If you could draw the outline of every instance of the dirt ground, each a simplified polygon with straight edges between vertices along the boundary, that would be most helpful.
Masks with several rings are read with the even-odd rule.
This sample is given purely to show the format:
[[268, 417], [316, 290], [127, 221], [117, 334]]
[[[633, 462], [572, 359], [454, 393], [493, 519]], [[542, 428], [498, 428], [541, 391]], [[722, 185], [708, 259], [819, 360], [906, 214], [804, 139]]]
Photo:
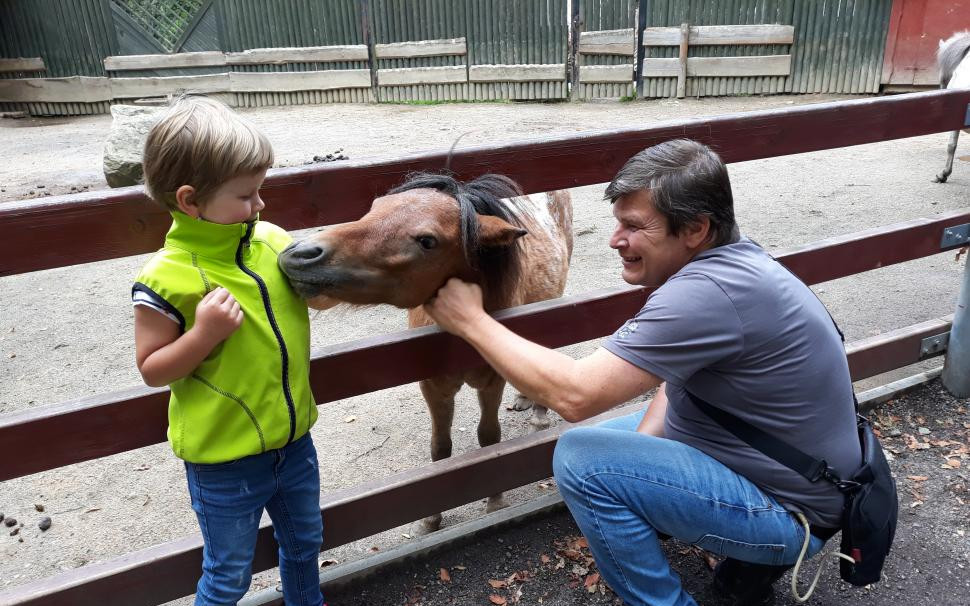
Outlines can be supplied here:
[[[128, 453], [0, 483], [0, 512], [27, 522], [19, 536], [0, 535], [0, 590], [197, 532], [180, 464], [165, 443]], [[949, 183], [941, 185], [930, 182], [944, 160], [946, 133], [911, 139], [730, 165], [741, 231], [775, 252], [827, 237], [964, 208], [970, 188], [970, 165], [959, 160]], [[291, 166], [337, 150], [354, 159], [445, 149], [462, 133], [461, 145], [509, 141], [551, 134], [618, 128], [666, 120], [813, 103], [841, 97], [781, 96], [622, 103], [530, 104], [360, 105], [267, 108], [243, 112], [270, 136], [280, 165]], [[138, 384], [131, 333], [130, 283], [145, 257], [141, 256], [0, 278], [0, 414], [53, 404]], [[417, 386], [408, 385], [325, 405], [313, 433], [320, 454], [323, 491], [330, 491], [418, 466], [428, 459], [429, 424]], [[0, 170], [0, 201], [106, 187], [100, 171], [102, 145], [111, 123], [107, 116], [68, 119], [0, 120], [0, 137], [5, 151]], [[851, 341], [953, 312], [963, 266], [949, 253], [820, 285], [816, 289]], [[620, 284], [619, 263], [607, 244], [613, 221], [599, 185], [574, 189], [576, 247], [566, 294]], [[312, 319], [314, 347], [405, 328], [404, 313], [391, 308], [325, 311]], [[455, 453], [474, 448], [478, 405], [467, 389], [460, 394], [455, 419]], [[412, 530], [404, 527], [322, 554], [321, 558], [349, 561], [398, 543]], [[504, 436], [521, 436], [529, 431], [528, 414], [502, 410]], [[445, 525], [479, 515], [484, 505], [473, 504], [445, 513]], [[54, 523], [46, 533], [37, 530], [35, 504], [42, 504]], [[946, 546], [962, 545], [966, 566], [966, 537], [942, 532], [936, 537]], [[509, 494], [513, 504], [533, 497], [540, 489], [530, 485]], [[912, 368], [861, 383], [863, 389], [916, 371]], [[593, 350], [595, 342], [564, 349], [575, 356]], [[258, 576], [254, 589], [274, 583], [272, 572]], [[912, 523], [935, 523], [916, 506]], [[891, 591], [877, 601], [852, 603], [890, 604]], [[932, 481], [926, 496], [943, 496]], [[929, 409], [926, 423], [933, 423], [939, 410]], [[941, 478], [942, 469], [925, 474]]]

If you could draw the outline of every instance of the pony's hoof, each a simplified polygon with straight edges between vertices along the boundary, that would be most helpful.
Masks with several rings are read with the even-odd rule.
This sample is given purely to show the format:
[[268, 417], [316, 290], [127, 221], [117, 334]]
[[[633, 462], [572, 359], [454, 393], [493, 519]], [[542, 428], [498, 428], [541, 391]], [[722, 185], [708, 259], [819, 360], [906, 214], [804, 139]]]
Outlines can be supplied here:
[[509, 506], [502, 495], [496, 495], [498, 496], [488, 497], [486, 505], [486, 513], [491, 513], [508, 507]]
[[416, 525], [415, 530], [416, 534], [423, 536], [436, 532], [440, 529], [442, 521], [442, 514], [436, 514], [423, 519]]
[[528, 410], [533, 407], [533, 402], [522, 394], [518, 394], [513, 402], [512, 409], [516, 411], [523, 411]]
[[946, 183], [947, 180], [949, 175], [938, 175], [935, 177], [933, 182], [938, 183]]
[[529, 421], [533, 428], [537, 431], [547, 429], [551, 426], [551, 422], [546, 414], [541, 416], [533, 416]]

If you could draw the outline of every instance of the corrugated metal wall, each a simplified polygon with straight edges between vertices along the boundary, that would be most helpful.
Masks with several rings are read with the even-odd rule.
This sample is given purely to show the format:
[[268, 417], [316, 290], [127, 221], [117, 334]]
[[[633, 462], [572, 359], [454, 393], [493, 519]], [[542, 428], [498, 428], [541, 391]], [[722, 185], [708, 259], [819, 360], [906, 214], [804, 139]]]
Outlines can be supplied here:
[[[636, 28], [636, 20], [637, 0], [573, 0], [580, 3], [581, 17], [584, 31], [594, 31]], [[634, 90], [631, 67], [631, 82], [627, 84], [610, 83], [574, 84], [579, 87], [578, 96], [583, 99], [628, 97], [633, 95]], [[633, 64], [633, 57], [613, 55], [581, 55], [580, 65], [608, 65]]]
[[[469, 65], [498, 64], [565, 64], [568, 52], [567, 2], [563, 0], [491, 0], [487, 2], [465, 0], [467, 14]], [[498, 99], [565, 99], [568, 94], [568, 83], [564, 80], [559, 82], [471, 83], [471, 99], [481, 100]]]
[[[275, 0], [271, 3], [260, 0], [217, 0], [217, 19], [223, 51], [236, 52], [254, 48], [290, 47], [364, 44], [363, 35], [355, 0]], [[374, 100], [370, 89], [344, 89], [331, 91], [303, 91], [287, 93], [235, 93], [237, 105], [248, 107], [272, 105], [338, 102], [369, 102]], [[236, 71], [268, 72], [273, 71], [308, 71], [338, 69], [369, 69], [366, 61], [320, 63], [316, 62], [275, 65], [229, 66]]]
[[[375, 44], [381, 44], [398, 42], [460, 38], [466, 36], [467, 2], [460, 0], [370, 0], [372, 10], [371, 25]], [[402, 102], [416, 100], [438, 101], [443, 100], [462, 100], [470, 98], [468, 83], [452, 83], [402, 86], [379, 86], [378, 99], [383, 102]], [[394, 59], [377, 59], [377, 69], [467, 65], [465, 56], [441, 56]]]
[[[0, 57], [42, 57], [47, 72], [22, 74], [14, 72], [0, 74], [2, 78], [88, 76], [105, 76], [102, 58], [117, 53], [116, 38], [108, 0], [0, 0]], [[0, 110], [23, 110], [25, 105], [33, 115], [75, 115], [107, 113], [109, 103], [0, 103]]]
[[[884, 48], [892, 2], [887, 0], [725, 0], [714, 2], [675, 0], [651, 0], [647, 26], [678, 26], [684, 22], [699, 25], [776, 23], [794, 25], [795, 31], [794, 45], [691, 46], [689, 56], [734, 56], [792, 54], [792, 71], [789, 77], [688, 78], [686, 92], [688, 96], [767, 94], [780, 92], [811, 93], [878, 93]], [[644, 97], [667, 97], [676, 95], [676, 78], [646, 78], [644, 85]], [[646, 49], [647, 57], [678, 57], [678, 47], [660, 47]]]

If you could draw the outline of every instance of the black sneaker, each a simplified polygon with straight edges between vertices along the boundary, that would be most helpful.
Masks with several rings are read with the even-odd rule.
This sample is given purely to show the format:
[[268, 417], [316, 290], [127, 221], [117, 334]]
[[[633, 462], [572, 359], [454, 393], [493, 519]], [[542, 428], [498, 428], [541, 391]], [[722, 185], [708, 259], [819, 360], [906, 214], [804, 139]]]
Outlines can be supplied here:
[[773, 584], [793, 566], [775, 566], [750, 563], [728, 558], [718, 564], [714, 570], [713, 587], [715, 592], [731, 606], [769, 606], [774, 603], [774, 596]]

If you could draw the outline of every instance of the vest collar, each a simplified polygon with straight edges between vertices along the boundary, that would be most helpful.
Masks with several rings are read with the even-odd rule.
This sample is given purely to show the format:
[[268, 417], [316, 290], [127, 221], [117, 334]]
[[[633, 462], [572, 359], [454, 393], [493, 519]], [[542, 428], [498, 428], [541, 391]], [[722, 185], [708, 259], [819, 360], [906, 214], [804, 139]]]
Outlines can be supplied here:
[[165, 246], [177, 248], [209, 258], [230, 260], [234, 258], [241, 241], [250, 239], [255, 222], [228, 224], [221, 224], [195, 219], [181, 212], [172, 212], [173, 222], [166, 236]]

